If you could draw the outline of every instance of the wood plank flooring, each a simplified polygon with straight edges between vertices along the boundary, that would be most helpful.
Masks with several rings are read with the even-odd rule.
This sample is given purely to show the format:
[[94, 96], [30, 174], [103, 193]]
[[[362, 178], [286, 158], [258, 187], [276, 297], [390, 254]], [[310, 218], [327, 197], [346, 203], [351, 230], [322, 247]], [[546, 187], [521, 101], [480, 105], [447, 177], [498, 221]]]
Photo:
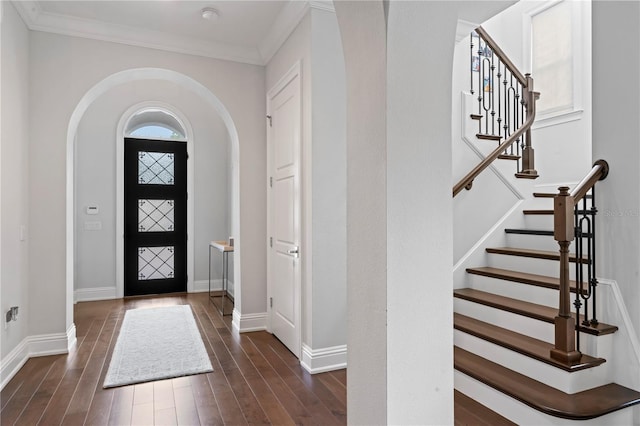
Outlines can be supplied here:
[[[0, 393], [0, 424], [5, 425], [175, 425], [312, 424], [333, 425], [346, 424], [346, 370], [310, 375], [300, 366], [299, 362], [276, 338], [265, 332], [237, 334], [231, 332], [231, 317], [221, 317], [208, 301], [205, 293], [78, 303], [74, 311], [78, 342], [69, 355], [48, 356], [30, 359]], [[167, 305], [190, 304], [214, 369], [210, 373], [108, 389], [101, 388], [126, 309]]]

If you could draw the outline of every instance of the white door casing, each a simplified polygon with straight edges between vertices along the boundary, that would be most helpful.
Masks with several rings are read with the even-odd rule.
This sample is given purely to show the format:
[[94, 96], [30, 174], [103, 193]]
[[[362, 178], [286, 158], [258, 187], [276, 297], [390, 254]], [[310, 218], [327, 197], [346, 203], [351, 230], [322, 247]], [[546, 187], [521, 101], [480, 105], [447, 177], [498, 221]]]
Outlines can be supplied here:
[[268, 185], [268, 283], [269, 331], [277, 337], [299, 358], [301, 345], [301, 267], [304, 253], [300, 253], [301, 219], [301, 98], [300, 65], [298, 61], [267, 94]]

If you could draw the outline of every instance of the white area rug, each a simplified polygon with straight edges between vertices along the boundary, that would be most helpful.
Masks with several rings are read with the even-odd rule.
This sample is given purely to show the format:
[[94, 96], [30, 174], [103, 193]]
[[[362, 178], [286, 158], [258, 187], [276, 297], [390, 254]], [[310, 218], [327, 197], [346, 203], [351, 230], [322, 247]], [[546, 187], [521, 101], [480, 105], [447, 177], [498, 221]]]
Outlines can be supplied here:
[[177, 306], [128, 310], [125, 314], [124, 320], [116, 343], [110, 365], [104, 383], [105, 388], [213, 371], [210, 361], [189, 305], [179, 305]]

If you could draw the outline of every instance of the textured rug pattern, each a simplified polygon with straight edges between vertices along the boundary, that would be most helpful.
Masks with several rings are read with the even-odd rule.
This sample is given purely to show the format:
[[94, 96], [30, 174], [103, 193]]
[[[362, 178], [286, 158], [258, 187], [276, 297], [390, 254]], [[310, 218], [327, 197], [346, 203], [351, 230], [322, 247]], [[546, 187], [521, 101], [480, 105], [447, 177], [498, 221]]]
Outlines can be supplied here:
[[142, 309], [127, 310], [123, 322], [104, 383], [105, 388], [207, 372], [213, 371], [209, 358], [196, 324], [190, 306], [186, 305]]

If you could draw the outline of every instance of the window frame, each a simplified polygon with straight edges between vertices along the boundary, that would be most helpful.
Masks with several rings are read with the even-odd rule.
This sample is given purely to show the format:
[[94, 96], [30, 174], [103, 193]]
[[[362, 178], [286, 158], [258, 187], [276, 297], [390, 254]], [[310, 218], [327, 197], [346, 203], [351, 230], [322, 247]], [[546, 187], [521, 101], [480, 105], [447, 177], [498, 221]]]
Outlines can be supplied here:
[[590, 48], [591, 44], [590, 17], [590, 2], [566, 0], [551, 0], [535, 7], [523, 13], [523, 52], [527, 52], [523, 56], [523, 68], [533, 76], [535, 89], [535, 76], [532, 71], [533, 41], [533, 18], [538, 15], [564, 2], [570, 5], [571, 9], [572, 41], [572, 57], [573, 97], [571, 106], [561, 110], [552, 110], [548, 112], [538, 111], [534, 128], [544, 127], [582, 119], [585, 106], [585, 94], [592, 89], [587, 86], [590, 79], [591, 63], [586, 61], [590, 56], [586, 50]]

